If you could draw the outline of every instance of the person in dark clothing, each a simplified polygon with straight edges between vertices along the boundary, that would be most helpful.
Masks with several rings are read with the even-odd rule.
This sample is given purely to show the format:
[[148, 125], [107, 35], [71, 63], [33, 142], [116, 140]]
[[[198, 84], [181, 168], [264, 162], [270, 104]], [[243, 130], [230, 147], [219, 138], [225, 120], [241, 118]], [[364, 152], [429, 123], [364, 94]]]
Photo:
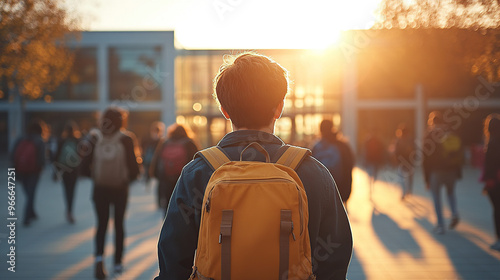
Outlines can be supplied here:
[[373, 198], [373, 193], [374, 185], [377, 179], [378, 174], [380, 170], [385, 164], [386, 148], [384, 144], [380, 138], [376, 129], [373, 127], [367, 139], [364, 143], [363, 149], [364, 155], [364, 164], [369, 177], [369, 188], [370, 200], [374, 199]]
[[486, 118], [484, 127], [485, 147], [486, 152], [484, 161], [482, 181], [485, 183], [483, 191], [487, 194], [492, 204], [495, 230], [497, 241], [489, 247], [494, 250], [500, 251], [500, 114], [491, 114]]
[[78, 176], [78, 171], [81, 160], [80, 156], [79, 156], [77, 147], [80, 140], [80, 133], [77, 124], [73, 121], [69, 121], [65, 126], [61, 136], [55, 156], [56, 161], [54, 163], [56, 170], [62, 179], [64, 190], [64, 194], [66, 206], [66, 218], [69, 223], [73, 224], [75, 221], [73, 214], [73, 204], [76, 184]]
[[[243, 53], [225, 61], [214, 81], [215, 94], [219, 103], [222, 114], [231, 121], [233, 131], [224, 136], [218, 145], [231, 160], [238, 160], [243, 149], [252, 142], [257, 142], [271, 155], [278, 157], [277, 153], [284, 144], [274, 133], [275, 122], [281, 115], [284, 105], [284, 99], [288, 89], [288, 73], [281, 65], [265, 56], [252, 53]], [[352, 235], [348, 218], [330, 172], [314, 158], [308, 154], [296, 170], [304, 186], [308, 198], [309, 221], [308, 226], [312, 256], [313, 272], [319, 280], [328, 279], [345, 279], [352, 252]], [[191, 275], [200, 226], [202, 201], [207, 184], [214, 171], [201, 157], [197, 157], [185, 166], [174, 190], [158, 242], [159, 274], [155, 279], [186, 279]], [[263, 161], [265, 157], [258, 157], [253, 153], [246, 153], [242, 160], [256, 160]]]
[[405, 125], [401, 125], [396, 131], [396, 141], [394, 145], [394, 154], [397, 165], [398, 170], [398, 174], [400, 181], [401, 186], [403, 190], [402, 199], [404, 199], [408, 196], [412, 194], [413, 190], [413, 179], [415, 171], [411, 155], [415, 153], [415, 145], [413, 140], [410, 136], [409, 130]]
[[156, 177], [159, 181], [157, 195], [157, 202], [160, 208], [164, 209], [165, 215], [168, 207], [169, 201], [176, 183], [181, 173], [182, 169], [188, 162], [192, 160], [198, 149], [196, 145], [188, 135], [187, 129], [183, 125], [173, 124], [168, 129], [167, 139], [163, 142], [159, 142], [151, 163], [150, 172], [152, 177]]
[[114, 273], [118, 274], [123, 271], [122, 259], [123, 255], [125, 234], [124, 229], [124, 217], [127, 204], [129, 191], [128, 187], [130, 182], [136, 179], [139, 174], [138, 158], [140, 154], [137, 148], [135, 135], [129, 131], [125, 130], [128, 113], [122, 109], [117, 107], [110, 107], [104, 113], [100, 122], [100, 129], [92, 131], [90, 136], [82, 142], [80, 149], [82, 154], [88, 154], [83, 158], [82, 167], [82, 174], [92, 177], [94, 184], [92, 197], [96, 213], [97, 227], [95, 238], [95, 278], [100, 279], [106, 278], [106, 272], [103, 260], [106, 233], [111, 205], [114, 209], [115, 241]]
[[[165, 130], [165, 123], [158, 121], [156, 121], [151, 124], [149, 137], [146, 138], [142, 143], [143, 166], [145, 171], [146, 182], [146, 186], [149, 180], [150, 176], [149, 170], [156, 150], [160, 142], [164, 142], [163, 141]], [[157, 206], [160, 207], [160, 205]]]
[[435, 148], [427, 152], [424, 150], [423, 163], [424, 177], [426, 185], [426, 189], [430, 190], [433, 198], [437, 220], [437, 224], [433, 232], [440, 234], [444, 234], [445, 232], [441, 201], [441, 186], [445, 186], [449, 205], [452, 213], [452, 218], [448, 228], [454, 229], [459, 222], [459, 217], [455, 191], [455, 185], [457, 180], [461, 178], [463, 159], [463, 151], [461, 141], [450, 129], [448, 125], [445, 123], [441, 113], [437, 111], [429, 113], [428, 126], [428, 131], [424, 139], [424, 145], [429, 145]]
[[13, 165], [16, 169], [17, 176], [21, 183], [25, 194], [27, 198], [26, 203], [23, 223], [25, 226], [29, 226], [33, 220], [39, 219], [35, 209], [35, 203], [36, 191], [41, 172], [44, 166], [46, 158], [46, 149], [44, 137], [47, 132], [46, 124], [41, 120], [34, 120], [29, 125], [26, 136], [20, 138], [15, 143], [10, 157]]
[[352, 172], [354, 165], [354, 156], [351, 148], [347, 142], [341, 138], [337, 131], [334, 131], [333, 122], [330, 120], [323, 120], [320, 125], [321, 139], [319, 142], [315, 144], [312, 150], [312, 155], [322, 163], [331, 172], [341, 196], [343, 203], [347, 208], [347, 201], [350, 197], [352, 186]]

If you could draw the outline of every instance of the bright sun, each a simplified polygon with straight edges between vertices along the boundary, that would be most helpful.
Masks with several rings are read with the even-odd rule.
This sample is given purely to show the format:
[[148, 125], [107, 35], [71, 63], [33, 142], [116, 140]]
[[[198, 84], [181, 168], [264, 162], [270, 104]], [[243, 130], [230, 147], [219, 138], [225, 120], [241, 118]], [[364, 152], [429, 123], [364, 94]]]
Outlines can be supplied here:
[[342, 31], [352, 29], [363, 29], [370, 28], [374, 20], [374, 12], [380, 0], [334, 1], [317, 0], [309, 1], [276, 1], [254, 0], [250, 6], [247, 2], [239, 1], [239, 6], [222, 6], [227, 9], [217, 10], [213, 5], [207, 10], [203, 8], [197, 16], [204, 18], [207, 24], [201, 26], [198, 22], [184, 21], [177, 27], [179, 42], [187, 47], [200, 48], [208, 43], [220, 45], [220, 48], [285, 48], [308, 49], [323, 49], [338, 42]]
[[[369, 29], [374, 21], [374, 12], [380, 0], [352, 0], [348, 1], [314, 0], [305, 1], [301, 0], [254, 0], [250, 1], [238, 0], [207, 0], [129, 1], [110, 0], [102, 1], [99, 8], [95, 8], [93, 12], [96, 18], [90, 25], [90, 30], [174, 30], [178, 42], [183, 48], [200, 49], [254, 49], [277, 48], [300, 49], [323, 49], [338, 42], [341, 31], [353, 29]], [[120, 2], [120, 9], [116, 9], [116, 2]]]

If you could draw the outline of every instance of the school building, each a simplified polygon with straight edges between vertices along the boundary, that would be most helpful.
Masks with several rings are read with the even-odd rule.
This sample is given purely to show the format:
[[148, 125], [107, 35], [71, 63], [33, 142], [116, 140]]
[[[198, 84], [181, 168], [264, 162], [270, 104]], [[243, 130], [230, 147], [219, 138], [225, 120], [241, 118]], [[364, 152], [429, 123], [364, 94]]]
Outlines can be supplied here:
[[[498, 34], [455, 30], [359, 30], [345, 32], [339, 44], [324, 50], [254, 50], [271, 57], [288, 69], [292, 81], [283, 116], [276, 124], [276, 133], [286, 142], [310, 147], [318, 136], [319, 122], [325, 118], [331, 119], [359, 153], [368, 131], [377, 131], [389, 145], [399, 124], [404, 123], [414, 132], [415, 139], [422, 139], [425, 132], [428, 113], [433, 110], [443, 111], [447, 122], [462, 135], [465, 144], [469, 145], [481, 143], [482, 121], [487, 114], [500, 111], [500, 85], [489, 82], [489, 77], [469, 61], [481, 53], [489, 38], [495, 38], [497, 45], [500, 39]], [[230, 128], [230, 123], [222, 117], [212, 96], [212, 81], [225, 55], [239, 53], [246, 50], [192, 50], [176, 48], [174, 31], [145, 32], [83, 32], [80, 42], [74, 42], [75, 58], [72, 74], [56, 91], [48, 93], [44, 99], [25, 102], [24, 109], [26, 121], [38, 116], [50, 125], [53, 133], [58, 134], [66, 121], [72, 119], [78, 122], [83, 131], [97, 125], [99, 113], [113, 103], [129, 110], [129, 127], [140, 139], [148, 135], [149, 125], [158, 119], [169, 125], [175, 122], [189, 125], [195, 134], [201, 147], [215, 145]], [[5, 153], [22, 131], [22, 110], [19, 98], [3, 97], [0, 101], [0, 149]]]

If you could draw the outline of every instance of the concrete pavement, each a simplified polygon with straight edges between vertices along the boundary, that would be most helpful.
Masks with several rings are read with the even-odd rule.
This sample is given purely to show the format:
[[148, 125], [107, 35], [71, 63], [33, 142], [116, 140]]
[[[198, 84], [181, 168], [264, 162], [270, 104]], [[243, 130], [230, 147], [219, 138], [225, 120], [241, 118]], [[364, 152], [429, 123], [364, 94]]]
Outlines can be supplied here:
[[[380, 180], [375, 183], [372, 202], [370, 203], [367, 176], [360, 168], [355, 171], [352, 199], [349, 200], [348, 208], [354, 240], [354, 253], [348, 275], [350, 280], [375, 279], [439, 279], [500, 280], [500, 252], [490, 250], [489, 245], [495, 241], [492, 217], [492, 211], [487, 197], [481, 194], [482, 186], [477, 182], [481, 171], [466, 167], [463, 178], [457, 185], [457, 199], [461, 221], [454, 230], [449, 230], [443, 235], [432, 233], [436, 219], [430, 194], [424, 187], [421, 172], [417, 172], [414, 182], [414, 195], [401, 202], [402, 189], [398, 186], [394, 170], [385, 170], [381, 175]], [[450, 222], [450, 213], [443, 191], [443, 203], [447, 222]]]
[[[348, 275], [349, 280], [406, 279], [441, 279], [500, 280], [500, 252], [490, 251], [489, 246], [494, 240], [491, 207], [487, 198], [481, 194], [481, 186], [477, 181], [479, 170], [467, 168], [464, 173], [464, 178], [457, 186], [458, 204], [462, 221], [455, 230], [448, 231], [443, 236], [432, 233], [435, 220], [430, 194], [424, 190], [420, 171], [415, 178], [414, 195], [405, 201], [400, 201], [401, 189], [393, 182], [396, 178], [393, 171], [385, 170], [375, 185], [372, 203], [369, 198], [367, 175], [360, 169], [355, 170], [353, 191], [348, 207], [354, 239], [354, 252]], [[70, 225], [65, 220], [62, 185], [52, 181], [50, 171], [46, 170], [43, 174], [37, 193], [36, 208], [40, 218], [29, 227], [23, 227], [19, 220], [15, 229], [16, 247], [16, 273], [8, 271], [8, 252], [7, 189], [3, 188], [4, 194], [0, 194], [0, 219], [5, 225], [0, 225], [0, 279], [93, 279], [94, 211], [90, 198], [92, 185], [88, 179], [81, 179], [77, 184], [75, 211], [76, 224]], [[162, 213], [156, 209], [154, 191], [147, 192], [142, 182], [136, 182], [131, 188], [129, 205], [127, 210], [126, 229], [125, 273], [116, 279], [152, 279], [157, 273], [156, 244], [162, 221]], [[111, 271], [113, 248], [112, 225], [110, 221], [105, 252], [107, 269]], [[22, 218], [24, 199], [21, 186], [17, 184], [16, 193], [17, 217]], [[0, 163], [0, 179], [7, 187], [7, 167], [5, 163]], [[449, 219], [449, 212], [445, 201], [445, 217]]]

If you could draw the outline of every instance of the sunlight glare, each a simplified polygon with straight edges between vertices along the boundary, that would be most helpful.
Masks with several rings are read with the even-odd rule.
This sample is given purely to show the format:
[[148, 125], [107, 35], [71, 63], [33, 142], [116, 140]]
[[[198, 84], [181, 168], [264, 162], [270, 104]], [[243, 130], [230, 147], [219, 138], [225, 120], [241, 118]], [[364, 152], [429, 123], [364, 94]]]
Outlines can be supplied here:
[[[196, 0], [196, 5], [180, 0], [171, 0], [166, 4], [160, 1], [141, 3], [141, 8], [131, 17], [123, 17], [123, 12], [136, 11], [138, 1], [128, 1], [120, 2], [121, 9], [117, 10], [115, 5], [117, 0], [102, 2], [98, 9], [92, 8], [96, 18], [92, 22], [89, 30], [174, 30], [176, 38], [180, 46], [189, 49], [280, 49], [315, 49], [322, 50], [338, 43], [341, 37], [341, 32], [345, 30], [370, 28], [374, 18], [374, 12], [380, 0], [331, 1], [323, 0], [300, 1], [294, 0], [284, 0], [268, 1], [264, 0], [246, 1], [229, 1], [225, 0], [209, 1]], [[224, 4], [222, 10], [215, 8], [214, 3]], [[79, 8], [87, 8], [82, 3]], [[72, 3], [77, 0], [67, 0]]]

